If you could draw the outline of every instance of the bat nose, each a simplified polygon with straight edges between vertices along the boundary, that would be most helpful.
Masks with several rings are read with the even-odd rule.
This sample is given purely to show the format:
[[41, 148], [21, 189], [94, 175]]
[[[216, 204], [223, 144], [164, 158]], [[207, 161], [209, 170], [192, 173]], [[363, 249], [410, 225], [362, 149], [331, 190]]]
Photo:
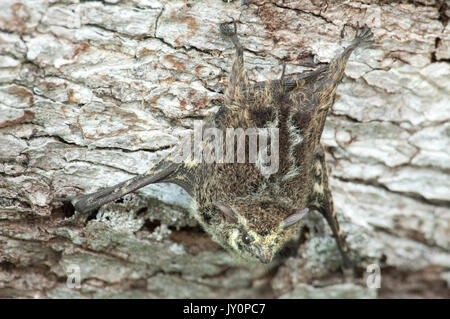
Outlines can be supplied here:
[[264, 253], [259, 256], [259, 260], [263, 263], [267, 264], [271, 262], [272, 260], [272, 256], [271, 254], [266, 252], [267, 253]]
[[260, 246], [258, 246], [258, 253], [257, 255], [259, 260], [263, 263], [267, 264], [271, 262], [273, 257], [272, 253], [268, 250], [263, 248]]
[[262, 263], [267, 264], [271, 262], [272, 258], [270, 255], [266, 254], [265, 255], [259, 256], [259, 259]]

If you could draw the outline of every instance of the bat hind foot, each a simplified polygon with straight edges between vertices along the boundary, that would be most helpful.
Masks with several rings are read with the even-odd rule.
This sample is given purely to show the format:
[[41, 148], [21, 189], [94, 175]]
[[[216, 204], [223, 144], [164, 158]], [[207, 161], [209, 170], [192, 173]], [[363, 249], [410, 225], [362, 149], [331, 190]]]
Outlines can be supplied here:
[[369, 27], [366, 25], [365, 25], [361, 28], [358, 23], [358, 28], [354, 39], [353, 42], [355, 46], [357, 46], [361, 44], [371, 44], [373, 41], [373, 34]]

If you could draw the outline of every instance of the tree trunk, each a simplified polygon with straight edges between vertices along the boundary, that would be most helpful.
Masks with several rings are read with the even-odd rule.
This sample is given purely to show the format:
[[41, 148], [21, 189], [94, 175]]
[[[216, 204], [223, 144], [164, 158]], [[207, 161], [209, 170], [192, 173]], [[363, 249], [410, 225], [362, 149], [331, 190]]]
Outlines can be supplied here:
[[[209, 297], [450, 297], [450, 35], [448, 2], [436, 0], [400, 1], [267, 1], [259, 0], [242, 7], [240, 2], [176, 0], [166, 1], [124, 0], [88, 1], [2, 0], [0, 12], [0, 296], [53, 298], [142, 297], [182, 298]], [[313, 212], [304, 223], [313, 225], [296, 255], [269, 266], [249, 265], [235, 260], [205, 234], [190, 214], [190, 198], [178, 185], [152, 184], [88, 216], [75, 213], [53, 198], [96, 191], [146, 171], [173, 148], [182, 133], [191, 129], [194, 121], [214, 113], [221, 104], [234, 52], [231, 42], [219, 35], [218, 23], [238, 20], [238, 33], [245, 50], [245, 58], [251, 82], [279, 78], [285, 60], [287, 74], [304, 72], [313, 64], [327, 62], [352, 40], [357, 22], [368, 25], [374, 33], [374, 46], [356, 51], [351, 57], [321, 141], [328, 147], [328, 160], [336, 209], [354, 259], [367, 271], [362, 278], [342, 275], [337, 247], [325, 222]]]

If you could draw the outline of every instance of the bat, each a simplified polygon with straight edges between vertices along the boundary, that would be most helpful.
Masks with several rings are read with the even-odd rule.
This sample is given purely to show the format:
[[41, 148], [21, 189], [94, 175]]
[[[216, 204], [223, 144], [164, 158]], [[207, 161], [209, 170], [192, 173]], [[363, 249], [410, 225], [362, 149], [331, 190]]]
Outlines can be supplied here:
[[[215, 134], [209, 135], [197, 145], [197, 152], [221, 153], [226, 150], [228, 161], [206, 161], [190, 156], [181, 161], [172, 154], [163, 159], [146, 173], [94, 193], [61, 199], [71, 203], [78, 212], [87, 213], [151, 183], [174, 183], [186, 190], [193, 199], [195, 217], [207, 233], [233, 255], [246, 260], [264, 263], [270, 263], [286, 244], [299, 234], [303, 217], [313, 210], [320, 212], [330, 226], [345, 266], [351, 266], [347, 245], [340, 229], [333, 203], [324, 151], [320, 141], [326, 119], [334, 103], [337, 86], [343, 77], [345, 68], [350, 55], [359, 45], [370, 42], [373, 35], [368, 27], [359, 28], [352, 43], [329, 63], [309, 72], [297, 75], [285, 76], [285, 66], [281, 76], [278, 80], [250, 83], [244, 64], [244, 49], [237, 36], [237, 26], [234, 22], [220, 24], [220, 32], [231, 40], [236, 50], [229, 81], [224, 97], [223, 105], [214, 116], [208, 119], [199, 134], [204, 135], [214, 129]], [[257, 138], [259, 150], [237, 144], [227, 148], [218, 142], [242, 139], [250, 143], [253, 133], [265, 130], [278, 133], [262, 135]], [[267, 163], [261, 160], [263, 151], [277, 159], [276, 171], [268, 171]], [[245, 155], [245, 159], [253, 157], [253, 161], [239, 161], [238, 154]], [[231, 130], [235, 135], [226, 135]]]

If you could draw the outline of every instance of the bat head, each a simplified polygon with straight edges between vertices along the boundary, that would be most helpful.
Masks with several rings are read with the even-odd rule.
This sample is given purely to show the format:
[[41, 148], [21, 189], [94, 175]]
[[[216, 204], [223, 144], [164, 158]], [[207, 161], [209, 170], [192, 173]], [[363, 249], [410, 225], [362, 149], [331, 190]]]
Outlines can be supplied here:
[[308, 209], [293, 209], [287, 205], [282, 204], [278, 202], [267, 200], [262, 200], [254, 201], [247, 199], [233, 202], [214, 201], [211, 203], [209, 211], [215, 220], [206, 225], [205, 229], [212, 234], [215, 240], [232, 253], [245, 260], [266, 263], [270, 263], [276, 255], [286, 243], [293, 239], [298, 232], [300, 223], [298, 223], [308, 211]]

